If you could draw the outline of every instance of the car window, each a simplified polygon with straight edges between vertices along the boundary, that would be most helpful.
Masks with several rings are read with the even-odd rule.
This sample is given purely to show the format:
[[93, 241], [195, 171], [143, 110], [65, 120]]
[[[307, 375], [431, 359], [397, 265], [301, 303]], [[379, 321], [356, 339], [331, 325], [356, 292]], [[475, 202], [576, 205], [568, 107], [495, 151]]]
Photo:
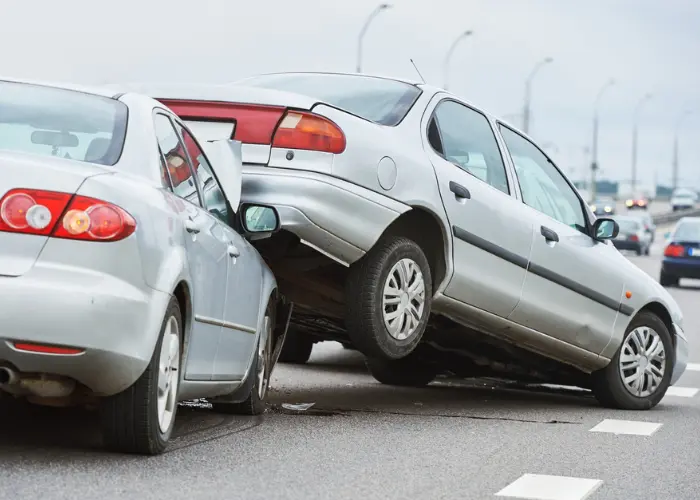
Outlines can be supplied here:
[[636, 220], [626, 219], [616, 219], [621, 233], [634, 233], [638, 231], [641, 227], [640, 223]]
[[160, 167], [161, 181], [164, 188], [165, 188], [172, 192], [173, 191], [172, 184], [165, 159], [159, 147]]
[[500, 126], [500, 130], [514, 163], [518, 180], [520, 184], [524, 203], [549, 216], [582, 232], [587, 234], [586, 218], [580, 200], [575, 191], [549, 159], [531, 142], [520, 135], [505, 127]]
[[683, 222], [678, 225], [673, 235], [673, 239], [679, 241], [696, 242], [700, 242], [700, 222]]
[[447, 160], [504, 193], [509, 194], [509, 192], [504, 163], [495, 136], [487, 118], [482, 114], [454, 101], [445, 100], [437, 106], [428, 131], [429, 140], [433, 148]]
[[158, 113], [154, 119], [154, 125], [158, 142], [166, 163], [168, 172], [172, 183], [173, 192], [178, 196], [196, 205], [200, 205], [195, 180], [188, 162], [185, 149], [176, 132], [170, 119], [165, 115]]
[[177, 122], [176, 127], [181, 135], [195, 171], [198, 177], [205, 207], [210, 213], [226, 224], [228, 224], [228, 209], [225, 196], [218, 182], [212, 173], [212, 169], [205, 155], [196, 142], [193, 136], [183, 127]]
[[128, 114], [127, 106], [118, 100], [71, 90], [31, 84], [1, 81], [0, 86], [0, 149], [45, 156], [53, 156], [109, 166], [115, 165], [121, 155], [125, 139]]

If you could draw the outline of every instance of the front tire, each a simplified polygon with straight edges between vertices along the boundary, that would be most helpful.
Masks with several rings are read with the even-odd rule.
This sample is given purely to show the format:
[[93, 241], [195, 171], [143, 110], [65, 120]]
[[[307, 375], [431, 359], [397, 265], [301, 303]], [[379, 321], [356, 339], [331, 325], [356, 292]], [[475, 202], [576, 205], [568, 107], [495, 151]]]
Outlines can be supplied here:
[[180, 376], [182, 318], [177, 299], [173, 297], [168, 305], [158, 341], [156, 345], [150, 362], [145, 371], [133, 385], [121, 393], [102, 399], [100, 403], [100, 413], [103, 438], [106, 447], [114, 451], [150, 455], [157, 455], [164, 451], [172, 433], [177, 412], [178, 392]]
[[620, 347], [608, 366], [592, 375], [593, 389], [594, 395], [603, 406], [616, 409], [631, 410], [647, 410], [656, 406], [664, 396], [669, 386], [675, 361], [675, 353], [671, 333], [659, 317], [648, 311], [642, 311], [630, 322]]
[[410, 387], [422, 387], [427, 385], [433, 381], [438, 374], [437, 369], [433, 366], [420, 361], [414, 358], [414, 356], [410, 356], [397, 360], [392, 360], [369, 358], [366, 360], [366, 364], [372, 376], [381, 383], [386, 385]]
[[431, 270], [424, 252], [414, 241], [404, 237], [390, 237], [381, 240], [361, 259], [351, 267], [346, 286], [347, 307], [346, 318], [347, 331], [354, 346], [367, 357], [379, 359], [394, 360], [406, 357], [417, 347], [425, 331], [430, 314], [432, 295], [432, 281]]

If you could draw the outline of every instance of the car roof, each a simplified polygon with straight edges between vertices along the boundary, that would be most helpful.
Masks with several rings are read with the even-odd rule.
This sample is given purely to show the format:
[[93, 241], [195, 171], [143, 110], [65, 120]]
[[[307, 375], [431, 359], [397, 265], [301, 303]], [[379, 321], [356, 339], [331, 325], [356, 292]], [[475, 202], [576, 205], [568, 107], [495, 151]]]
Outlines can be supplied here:
[[103, 97], [116, 98], [118, 94], [113, 91], [113, 90], [101, 85], [87, 85], [63, 82], [17, 78], [0, 76], [0, 82], [16, 83], [49, 87], [85, 93]]

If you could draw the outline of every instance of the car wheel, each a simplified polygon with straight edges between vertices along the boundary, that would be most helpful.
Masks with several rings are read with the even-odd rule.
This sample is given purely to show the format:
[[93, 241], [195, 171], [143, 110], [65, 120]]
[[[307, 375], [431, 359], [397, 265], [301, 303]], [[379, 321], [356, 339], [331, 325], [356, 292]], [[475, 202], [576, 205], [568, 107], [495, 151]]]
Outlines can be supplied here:
[[651, 312], [643, 311], [633, 319], [627, 329], [621, 346], [609, 364], [603, 369], [593, 374], [593, 393], [603, 406], [617, 409], [632, 410], [649, 410], [660, 402], [669, 387], [675, 360], [675, 353], [671, 334], [661, 319]]
[[669, 275], [663, 271], [661, 271], [659, 281], [662, 286], [667, 287], [678, 286], [679, 282], [679, 278], [674, 276]]
[[650, 254], [650, 245], [645, 248], [644, 253], [645, 256], [649, 256]]
[[168, 305], [158, 341], [150, 362], [145, 371], [133, 385], [121, 393], [102, 399], [100, 403], [100, 415], [104, 443], [110, 449], [121, 452], [155, 455], [163, 452], [172, 433], [177, 409], [180, 374], [182, 318], [177, 299], [173, 297]]
[[423, 251], [415, 242], [404, 237], [394, 237], [381, 240], [360, 260], [351, 267], [346, 289], [347, 304], [346, 321], [347, 330], [353, 344], [368, 357], [382, 359], [400, 359], [411, 353], [419, 343], [423, 335], [429, 318], [432, 295], [432, 280], [430, 267]]
[[436, 367], [426, 364], [414, 359], [412, 355], [408, 357], [396, 360], [369, 358], [365, 361], [372, 376], [381, 383], [386, 385], [416, 387], [421, 387], [427, 385], [435, 379], [438, 373]]
[[290, 325], [281, 351], [279, 357], [279, 362], [293, 364], [305, 364], [309, 359], [312, 352], [314, 342], [309, 335], [303, 333]]
[[221, 413], [240, 415], [259, 415], [265, 412], [266, 402], [272, 369], [272, 341], [273, 337], [272, 333], [274, 322], [273, 316], [268, 307], [268, 312], [264, 319], [264, 326], [257, 344], [257, 352], [252, 363], [250, 376], [255, 376], [254, 380], [247, 398], [243, 401], [238, 403], [212, 402], [212, 406], [214, 411]]

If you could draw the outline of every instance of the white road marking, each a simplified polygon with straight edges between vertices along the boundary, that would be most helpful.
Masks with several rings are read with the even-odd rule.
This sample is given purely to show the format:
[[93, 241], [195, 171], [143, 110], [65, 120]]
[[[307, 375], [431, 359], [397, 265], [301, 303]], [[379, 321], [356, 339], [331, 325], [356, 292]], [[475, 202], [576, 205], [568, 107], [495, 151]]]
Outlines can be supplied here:
[[695, 396], [700, 390], [699, 388], [683, 387], [673, 386], [669, 387], [666, 393], [666, 396], [670, 396], [691, 398]]
[[603, 484], [602, 480], [547, 475], [529, 474], [523, 474], [521, 477], [498, 492], [496, 496], [533, 500], [585, 500]]
[[607, 433], [631, 435], [650, 436], [656, 432], [663, 424], [659, 423], [610, 419], [605, 419], [591, 429], [590, 432], [600, 432]]
[[686, 369], [689, 371], [700, 371], [700, 363], [688, 363]]

